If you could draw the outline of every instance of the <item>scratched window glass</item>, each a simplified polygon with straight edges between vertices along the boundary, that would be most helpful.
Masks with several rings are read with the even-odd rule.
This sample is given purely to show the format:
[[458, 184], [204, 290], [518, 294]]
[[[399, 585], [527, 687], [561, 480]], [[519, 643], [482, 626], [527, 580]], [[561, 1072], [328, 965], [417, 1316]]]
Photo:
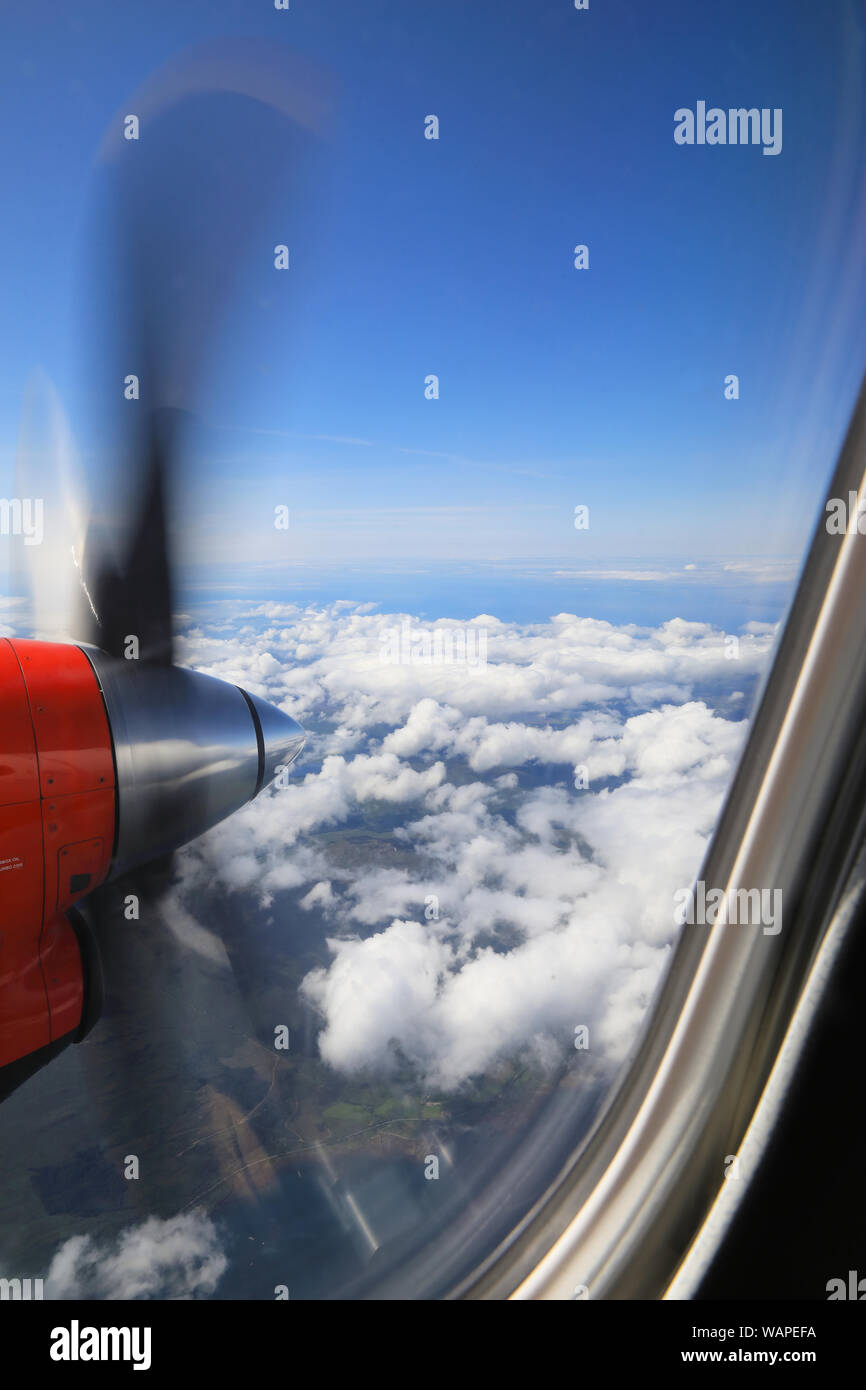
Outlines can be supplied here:
[[[9, 216], [0, 231], [8, 304], [0, 344], [0, 710], [0, 1276], [61, 1299], [439, 1296], [454, 1288], [524, 1216], [616, 1092], [680, 931], [701, 930], [720, 906], [698, 875], [814, 525], [857, 526], [856, 500], [824, 495], [859, 382], [864, 317], [862, 16], [792, 0], [710, 6], [536, 3], [275, 7], [76, 4], [44, 26], [31, 5], [8, 0], [0, 24], [0, 157]], [[782, 906], [769, 891], [726, 907], [769, 935], [781, 929]]]

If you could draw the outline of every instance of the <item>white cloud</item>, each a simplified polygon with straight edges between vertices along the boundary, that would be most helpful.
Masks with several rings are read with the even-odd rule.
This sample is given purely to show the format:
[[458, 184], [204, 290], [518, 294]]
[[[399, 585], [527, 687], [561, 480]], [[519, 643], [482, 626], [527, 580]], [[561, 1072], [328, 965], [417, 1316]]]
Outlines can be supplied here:
[[217, 1230], [210, 1218], [201, 1211], [194, 1211], [163, 1220], [154, 1216], [122, 1232], [112, 1241], [99, 1242], [88, 1236], [73, 1236], [55, 1253], [45, 1279], [45, 1296], [55, 1300], [187, 1299], [212, 1296], [229, 1263], [221, 1247]]
[[[518, 625], [486, 615], [488, 665], [390, 666], [379, 661], [380, 630], [404, 619], [342, 602], [323, 609], [282, 604], [235, 605], [234, 623], [200, 621], [184, 640], [188, 662], [242, 684], [308, 722], [311, 739], [290, 786], [264, 794], [189, 850], [183, 862], [185, 902], [206, 881], [230, 891], [254, 891], [266, 906], [281, 889], [297, 889], [302, 910], [320, 912], [330, 962], [309, 972], [301, 988], [321, 1013], [320, 1055], [337, 1069], [386, 1072], [407, 1057], [429, 1085], [452, 1089], [508, 1053], [561, 1057], [579, 1023], [588, 1025], [596, 1060], [613, 1069], [628, 1049], [673, 941], [673, 894], [696, 874], [747, 727], [718, 712], [741, 703], [744, 683], [762, 671], [774, 634], [763, 624], [741, 631], [735, 660], [723, 633], [707, 624], [675, 619], [654, 630], [557, 614], [546, 623]], [[378, 835], [401, 851], [393, 865], [357, 857], [342, 861], [326, 839], [363, 815], [388, 815], [391, 829]], [[576, 790], [573, 771], [588, 769], [590, 787]]]
[[[646, 707], [662, 698], [688, 701], [699, 683], [729, 684], [736, 668], [742, 678], [761, 670], [770, 642], [766, 631], [739, 633], [739, 656], [731, 661], [723, 633], [709, 625], [675, 619], [654, 629], [559, 614], [546, 623], [521, 625], [483, 615], [474, 621], [487, 629], [488, 664], [390, 665], [380, 661], [382, 631], [413, 620], [406, 614], [379, 615], [342, 604], [319, 608], [280, 603], [234, 606], [236, 624], [226, 632], [200, 623], [181, 639], [179, 659], [234, 683], [245, 683], [252, 692], [277, 703], [300, 720], [330, 715], [336, 728], [361, 734], [379, 724], [399, 727], [417, 704], [427, 699], [464, 717], [478, 715], [494, 723], [530, 713], [545, 718], [602, 706], [625, 697]], [[462, 628], [467, 625], [444, 622], [424, 626]]]
[[308, 910], [317, 906], [324, 907], [330, 907], [335, 901], [331, 883], [326, 880], [316, 883], [300, 901], [300, 906]]

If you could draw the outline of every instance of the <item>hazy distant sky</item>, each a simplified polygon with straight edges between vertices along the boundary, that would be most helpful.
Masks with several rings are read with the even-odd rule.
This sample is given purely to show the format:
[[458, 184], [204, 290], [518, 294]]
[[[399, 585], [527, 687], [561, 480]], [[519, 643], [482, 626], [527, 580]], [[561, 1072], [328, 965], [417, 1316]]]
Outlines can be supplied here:
[[[316, 171], [316, 198], [304, 209], [279, 195], [239, 275], [240, 288], [200, 399], [199, 492], [189, 514], [189, 557], [310, 563], [357, 559], [502, 560], [549, 557], [788, 555], [801, 552], [856, 389], [864, 356], [863, 209], [863, 23], [851, 3], [823, 9], [805, 0], [738, 0], [725, 6], [596, 0], [582, 13], [567, 0], [437, 0], [437, 4], [294, 0], [286, 13], [261, 0], [46, 3], [6, 0], [0, 54], [0, 156], [6, 212], [0, 231], [5, 323], [0, 339], [0, 495], [7, 495], [26, 372], [42, 364], [76, 419], [81, 244], [94, 152], [140, 82], [183, 47], [223, 34], [284, 39], [333, 76], [336, 118]], [[673, 112], [697, 103], [783, 109], [783, 152], [767, 158], [759, 147], [677, 147]], [[273, 533], [274, 504], [292, 507], [290, 538]], [[291, 270], [273, 269], [273, 246], [291, 244]], [[573, 530], [574, 505], [590, 505], [590, 531]], [[589, 245], [590, 270], [573, 269], [575, 244]], [[739, 374], [741, 399], [724, 400], [726, 374]], [[425, 115], [441, 119], [439, 142], [424, 140]], [[424, 400], [427, 374], [440, 376], [440, 400]]]

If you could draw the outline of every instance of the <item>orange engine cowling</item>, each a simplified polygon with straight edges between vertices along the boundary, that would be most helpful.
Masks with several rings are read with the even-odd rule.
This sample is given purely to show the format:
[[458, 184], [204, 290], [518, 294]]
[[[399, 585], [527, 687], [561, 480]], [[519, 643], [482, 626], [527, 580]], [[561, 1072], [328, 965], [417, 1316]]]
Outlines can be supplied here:
[[102, 694], [90, 662], [79, 646], [0, 638], [0, 969], [0, 1068], [26, 1055], [73, 1039], [86, 1016], [85, 991], [89, 986], [82, 956], [86, 949], [66, 912], [106, 878], [111, 864], [116, 822], [115, 777], [111, 735]]
[[305, 742], [304, 732], [291, 716], [260, 698], [215, 677], [175, 666], [121, 659], [96, 648], [0, 638], [0, 1100], [70, 1041], [80, 1041], [98, 1017], [101, 1003], [101, 964], [93, 933], [75, 904], [103, 882], [175, 851], [245, 805], [297, 758]]

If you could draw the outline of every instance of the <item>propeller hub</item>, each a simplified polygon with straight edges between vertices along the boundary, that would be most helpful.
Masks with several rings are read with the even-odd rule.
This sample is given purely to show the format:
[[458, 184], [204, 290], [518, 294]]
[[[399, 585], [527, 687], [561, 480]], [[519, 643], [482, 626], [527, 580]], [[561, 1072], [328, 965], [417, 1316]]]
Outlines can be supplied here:
[[254, 798], [263, 787], [294, 762], [304, 746], [305, 734], [300, 725], [277, 707], [219, 679], [183, 668], [113, 657], [96, 648], [84, 647], [101, 689], [110, 726], [116, 770], [117, 828], [112, 877], [167, 853], [196, 838]]

